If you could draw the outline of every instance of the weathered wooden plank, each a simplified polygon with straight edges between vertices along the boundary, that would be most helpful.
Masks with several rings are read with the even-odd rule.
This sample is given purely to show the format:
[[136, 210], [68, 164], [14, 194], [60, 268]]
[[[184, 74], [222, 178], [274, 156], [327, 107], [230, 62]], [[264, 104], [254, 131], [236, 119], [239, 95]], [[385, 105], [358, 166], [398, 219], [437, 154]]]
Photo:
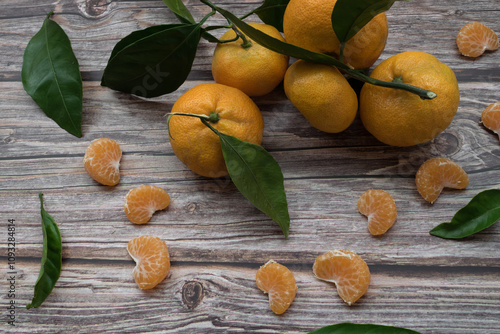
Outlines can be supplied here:
[[[155, 101], [146, 101], [121, 93], [113, 92], [95, 82], [85, 82], [84, 96], [83, 139], [80, 140], [69, 135], [45, 115], [23, 90], [20, 83], [6, 82], [0, 83], [0, 98], [3, 102], [0, 132], [2, 147], [1, 157], [23, 157], [49, 155], [68, 155], [82, 154], [91, 140], [100, 137], [112, 137], [123, 145], [124, 152], [154, 151], [158, 154], [171, 154], [165, 116], [170, 110], [176, 99], [184, 92], [202, 81], [190, 81], [179, 91]], [[448, 129], [432, 142], [415, 147], [399, 148], [382, 145], [367, 132], [358, 118], [349, 129], [339, 134], [327, 134], [313, 128], [284, 96], [282, 91], [256, 100], [263, 113], [265, 125], [263, 145], [271, 152], [292, 152], [304, 149], [313, 149], [347, 150], [362, 159], [366, 156], [358, 156], [360, 150], [367, 154], [377, 155], [381, 152], [386, 153], [385, 160], [393, 160], [388, 155], [400, 156], [445, 155], [460, 159], [466, 152], [487, 159], [495, 160], [499, 152], [498, 138], [482, 126], [478, 124], [482, 110], [496, 99], [496, 84], [490, 84], [469, 82], [461, 85], [462, 91], [461, 105], [454, 120]], [[463, 146], [473, 145], [474, 151], [462, 150]], [[375, 151], [372, 146], [380, 146]]]
[[[63, 263], [63, 272], [53, 292], [40, 308], [28, 310], [18, 308], [18, 333], [32, 333], [34, 328], [41, 332], [53, 332], [56, 326], [64, 326], [65, 331], [92, 332], [116, 332], [211, 333], [216, 332], [303, 333], [332, 323], [349, 322], [369, 323], [377, 319], [377, 323], [402, 326], [427, 333], [470, 333], [471, 327], [477, 331], [493, 333], [496, 329], [497, 318], [500, 314], [495, 302], [500, 299], [498, 273], [487, 269], [473, 273], [463, 272], [460, 268], [424, 271], [420, 268], [376, 267], [372, 270], [372, 280], [368, 293], [353, 306], [349, 307], [339, 299], [332, 284], [315, 280], [310, 267], [289, 265], [296, 278], [298, 287], [297, 296], [289, 310], [283, 316], [276, 316], [270, 311], [267, 297], [255, 286], [255, 273], [257, 267], [194, 265], [179, 263], [172, 257], [171, 275], [153, 290], [141, 291], [136, 287], [131, 274], [134, 265], [132, 260], [102, 263], [93, 261], [83, 262], [68, 261]], [[32, 296], [31, 287], [34, 283], [39, 264], [32, 262], [22, 263], [23, 275], [19, 282], [19, 303], [26, 303]], [[183, 298], [189, 284], [197, 284], [201, 291], [194, 300], [198, 305], [190, 308]], [[436, 305], [430, 313], [429, 305]]]
[[[21, 3], [8, 1], [6, 5], [2, 4], [2, 16], [0, 20], [0, 53], [7, 60], [4, 70], [15, 72], [20, 70], [22, 62], [22, 53], [31, 36], [39, 29], [45, 15], [51, 10], [61, 14], [53, 18], [62, 25], [72, 42], [74, 50], [83, 71], [91, 71], [102, 70], [105, 66], [112, 48], [116, 42], [130, 32], [156, 24], [177, 22], [176, 18], [171, 14], [161, 1], [114, 1], [107, 4], [102, 1], [84, 1], [62, 0], [55, 6], [49, 1], [39, 1], [35, 7], [28, 1]], [[418, 50], [432, 53], [455, 69], [472, 67], [483, 70], [496, 67], [497, 59], [493, 54], [488, 54], [477, 60], [471, 60], [459, 55], [455, 42], [456, 34], [463, 25], [473, 20], [479, 20], [487, 24], [497, 31], [500, 29], [495, 10], [490, 10], [498, 5], [492, 0], [475, 1], [473, 5], [458, 7], [449, 3], [428, 0], [408, 3], [396, 3], [388, 14], [390, 29], [390, 37], [381, 59], [406, 50]], [[203, 41], [193, 68], [209, 70], [213, 45]], [[255, 8], [261, 1], [247, 1], [236, 3], [226, 0], [215, 2], [220, 6], [230, 8], [238, 15], [242, 15]], [[208, 7], [196, 1], [189, 1], [188, 5], [196, 18], [200, 19], [209, 12]], [[210, 24], [219, 25], [225, 23], [224, 19], [219, 15], [210, 20]], [[222, 32], [216, 30], [215, 35], [221, 36]], [[250, 20], [259, 20], [254, 15]]]
[[[416, 192], [411, 179], [390, 180], [378, 178], [346, 179], [295, 180], [286, 182], [291, 218], [291, 237], [285, 241], [277, 225], [255, 209], [229, 184], [218, 186], [211, 182], [149, 182], [164, 187], [171, 194], [172, 202], [168, 210], [157, 213], [146, 226], [136, 226], [129, 222], [123, 211], [124, 196], [133, 185], [121, 185], [109, 190], [102, 186], [85, 187], [61, 187], [45, 191], [45, 206], [58, 222], [65, 242], [64, 256], [68, 258], [123, 259], [126, 255], [124, 246], [133, 237], [143, 234], [158, 235], [175, 245], [173, 252], [184, 261], [202, 262], [237, 261], [241, 258], [248, 262], [261, 262], [271, 253], [283, 260], [296, 263], [312, 263], [319, 253], [335, 248], [349, 248], [363, 254], [369, 263], [384, 264], [445, 265], [500, 266], [499, 253], [490, 251], [498, 248], [498, 235], [500, 231], [496, 225], [464, 241], [443, 240], [429, 235], [428, 231], [439, 223], [451, 219], [452, 214], [468, 202], [477, 191], [446, 191], [433, 206], [426, 204]], [[399, 212], [397, 224], [384, 236], [376, 239], [367, 232], [366, 219], [357, 212], [356, 202], [362, 192], [370, 187], [387, 189], [395, 197]], [[24, 244], [19, 256], [37, 257], [40, 253], [39, 205], [35, 190], [24, 190], [22, 195], [5, 195], [1, 196], [4, 209], [24, 227], [18, 233]]]

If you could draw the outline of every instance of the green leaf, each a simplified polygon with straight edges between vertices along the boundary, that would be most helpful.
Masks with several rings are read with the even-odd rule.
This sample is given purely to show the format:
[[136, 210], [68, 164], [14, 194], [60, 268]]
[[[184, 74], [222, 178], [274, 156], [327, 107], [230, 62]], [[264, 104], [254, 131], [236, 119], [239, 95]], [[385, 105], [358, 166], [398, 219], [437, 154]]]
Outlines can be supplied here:
[[39, 307], [50, 294], [54, 287], [60, 275], [62, 264], [62, 242], [59, 230], [54, 220], [43, 208], [43, 194], [39, 194], [41, 209], [41, 214], [43, 237], [43, 249], [41, 263], [41, 267], [38, 278], [35, 285], [34, 292], [34, 296], [31, 303], [27, 304], [26, 309]]
[[296, 58], [318, 63], [335, 66], [343, 70], [352, 71], [347, 65], [332, 57], [325, 54], [318, 53], [281, 41], [266, 34], [254, 28], [238, 18], [233, 14], [219, 7], [215, 7], [217, 11], [233, 23], [247, 36], [259, 44], [273, 51]]
[[263, 4], [254, 10], [253, 13], [257, 14], [260, 19], [265, 23], [273, 26], [281, 32], [283, 32], [283, 19], [286, 8], [290, 0], [264, 0]]
[[209, 42], [214, 43], [219, 43], [219, 39], [218, 39], [207, 31], [206, 29], [203, 29], [202, 37]]
[[113, 49], [110, 56], [110, 60], [114, 58], [118, 53], [136, 42], [155, 34], [171, 28], [181, 27], [185, 24], [180, 23], [178, 24], [157, 25], [141, 30], [135, 31], [131, 33], [118, 42]]
[[224, 134], [220, 132], [216, 132], [220, 138], [223, 154], [229, 174], [233, 182], [241, 193], [258, 209], [269, 216], [280, 226], [285, 237], [288, 237], [290, 221], [287, 202], [283, 182], [284, 179], [279, 165], [276, 161], [265, 149], [258, 145], [242, 141], [232, 136]]
[[341, 43], [347, 42], [350, 39], [370, 21], [377, 15], [389, 9], [393, 5], [395, 1], [402, 1], [400, 0], [338, 0], [335, 5], [331, 17], [332, 25], [337, 37]]
[[443, 223], [432, 229], [429, 233], [435, 236], [447, 239], [460, 239], [472, 235], [485, 229], [492, 225], [500, 219], [500, 189], [491, 189], [481, 192], [473, 197], [471, 201], [464, 207], [457, 212], [449, 223]]
[[342, 323], [339, 324], [328, 326], [321, 328], [309, 333], [310, 334], [419, 334], [418, 332], [404, 328], [388, 326], [381, 325], [365, 324]]
[[203, 30], [199, 24], [170, 24], [166, 25], [155, 26], [139, 31], [133, 32], [116, 44], [104, 72], [101, 84], [112, 89], [148, 98], [170, 93], [174, 91], [185, 81], [191, 70], [192, 64], [196, 55], [197, 47]]
[[82, 137], [81, 123], [82, 119], [82, 104], [83, 86], [78, 62], [73, 52], [70, 40], [62, 28], [55, 22], [50, 20], [50, 13], [44, 21], [42, 27], [30, 41], [25, 49], [21, 76], [24, 89], [40, 107], [48, 117], [52, 119], [62, 128], [74, 136]]
[[195, 22], [194, 18], [193, 17], [189, 11], [183, 3], [182, 0], [163, 0], [163, 1], [166, 5], [178, 18], [181, 22], [186, 23], [190, 23], [194, 24]]

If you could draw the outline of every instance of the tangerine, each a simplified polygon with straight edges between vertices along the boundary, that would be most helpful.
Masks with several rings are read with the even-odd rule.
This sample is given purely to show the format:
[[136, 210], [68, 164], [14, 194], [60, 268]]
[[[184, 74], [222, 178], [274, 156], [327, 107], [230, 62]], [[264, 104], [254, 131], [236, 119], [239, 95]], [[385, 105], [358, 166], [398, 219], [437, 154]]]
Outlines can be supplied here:
[[[210, 116], [215, 116], [215, 120], [209, 122], [213, 127], [222, 133], [236, 137], [240, 140], [260, 145], [263, 136], [264, 122], [260, 111], [256, 104], [244, 93], [239, 89], [216, 83], [203, 83], [192, 88], [182, 95], [175, 103], [172, 109], [172, 113], [189, 113]], [[180, 115], [171, 116], [169, 125], [170, 141], [172, 148], [177, 157], [189, 168], [194, 172], [205, 177], [221, 177], [228, 174], [222, 151], [219, 137], [198, 118]]]
[[[337, 0], [290, 0], [286, 8], [283, 20], [283, 31], [287, 42], [315, 52], [340, 54], [341, 45], [333, 29], [331, 19], [332, 12]], [[374, 64], [384, 50], [388, 35], [388, 25], [385, 12], [377, 15], [360, 30], [354, 37], [347, 41], [343, 54], [343, 59], [345, 63], [350, 65], [356, 69], [363, 69], [368, 68]]]
[[115, 140], [107, 138], [101, 138], [92, 141], [85, 153], [83, 161], [86, 172], [96, 181], [104, 185], [113, 186], [119, 183], [120, 177], [120, 173], [119, 169], [122, 152], [120, 146]]
[[295, 107], [300, 111], [313, 127], [325, 132], [332, 133], [337, 133], [343, 131], [349, 127], [354, 120], [357, 113], [358, 105], [358, 100], [355, 92], [344, 77], [337, 68], [331, 66], [299, 60], [290, 66], [285, 75], [284, 84], [284, 88], [286, 95]]
[[283, 314], [290, 306], [296, 295], [297, 288], [296, 281], [292, 272], [286, 267], [270, 259], [267, 263], [260, 267], [256, 274], [256, 283], [258, 288], [269, 295], [270, 309], [276, 314]]
[[418, 192], [428, 202], [433, 203], [437, 199], [444, 188], [464, 189], [468, 186], [469, 182], [468, 176], [464, 170], [455, 162], [446, 158], [433, 158], [424, 162], [417, 171], [415, 180]]
[[132, 189], [128, 192], [125, 198], [124, 210], [128, 218], [132, 223], [139, 224], [144, 224], [148, 222], [156, 211], [165, 209], [170, 203], [170, 197], [165, 190], [156, 186], [148, 185], [142, 185], [142, 186]]
[[430, 54], [417, 51], [408, 51], [393, 56], [385, 60], [376, 67], [370, 76], [378, 80], [401, 82], [432, 91], [438, 95], [433, 99], [423, 99], [418, 95], [399, 89], [388, 88], [365, 83], [360, 93], [360, 115], [364, 126], [372, 135], [385, 144], [396, 146], [411, 146], [430, 141], [447, 128], [453, 119], [457, 111], [460, 98], [458, 83], [454, 72], [446, 65]]
[[[234, 41], [217, 45], [214, 52], [212, 62], [212, 74], [216, 82], [222, 84], [237, 88], [250, 96], [261, 96], [269, 93], [274, 90], [283, 79], [288, 66], [289, 57], [270, 50], [254, 42], [248, 36], [247, 39], [251, 42], [251, 46], [244, 48], [242, 45], [243, 42], [241, 38]], [[249, 25], [265, 33], [270, 36], [278, 39], [284, 42], [284, 39], [278, 30], [270, 25], [258, 23], [249, 23]], [[220, 40], [233, 40], [236, 36], [236, 32], [231, 29], [222, 36]]]
[[127, 249], [130, 255], [136, 263], [133, 273], [135, 281], [140, 289], [152, 289], [164, 279], [168, 274], [170, 270], [170, 257], [166, 243], [158, 237], [147, 235], [143, 235], [129, 241]]
[[339, 296], [349, 305], [353, 304], [367, 292], [370, 283], [371, 275], [367, 264], [359, 255], [354, 252], [346, 250], [333, 250], [317, 257], [313, 266], [314, 275], [319, 279], [329, 282], [335, 283]]

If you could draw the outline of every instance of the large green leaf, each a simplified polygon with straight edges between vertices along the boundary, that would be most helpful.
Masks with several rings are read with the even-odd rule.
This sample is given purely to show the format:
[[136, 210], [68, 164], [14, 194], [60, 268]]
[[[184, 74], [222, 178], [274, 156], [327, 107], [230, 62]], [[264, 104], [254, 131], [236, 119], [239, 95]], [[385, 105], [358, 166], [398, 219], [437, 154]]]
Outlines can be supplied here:
[[186, 79], [190, 72], [196, 53], [202, 30], [199, 24], [168, 24], [170, 25], [155, 26], [139, 31], [134, 32], [118, 42], [113, 51], [104, 72], [101, 84], [116, 90], [144, 97], [155, 97], [175, 91]]
[[437, 226], [429, 232], [432, 235], [448, 239], [457, 239], [467, 237], [485, 229], [492, 225], [500, 219], [500, 189], [491, 189], [481, 192], [473, 197], [471, 201], [464, 207], [457, 212], [449, 223], [443, 223]]
[[309, 333], [310, 334], [419, 334], [418, 332], [404, 328], [388, 326], [380, 325], [366, 324], [342, 323], [340, 324], [332, 325], [321, 328]]
[[31, 303], [26, 306], [27, 309], [39, 307], [49, 295], [53, 289], [60, 275], [62, 264], [62, 242], [59, 230], [53, 218], [44, 210], [43, 203], [43, 194], [39, 194], [41, 210], [41, 214], [43, 237], [43, 247], [40, 272], [34, 288], [34, 296]]
[[331, 16], [332, 25], [337, 37], [341, 43], [346, 42], [350, 39], [371, 20], [377, 15], [389, 9], [393, 5], [395, 1], [402, 1], [400, 0], [338, 0], [336, 3]]
[[284, 179], [279, 165], [273, 157], [264, 149], [261, 146], [239, 140], [240, 139], [218, 132], [220, 139], [224, 158], [230, 176], [233, 182], [241, 193], [258, 209], [269, 216], [280, 226], [285, 237], [288, 237], [290, 221], [286, 196], [284, 189]]
[[263, 4], [254, 10], [253, 9], [253, 13], [257, 14], [262, 21], [267, 24], [273, 26], [281, 32], [283, 32], [283, 19], [286, 8], [290, 0], [264, 0]]
[[46, 115], [55, 121], [61, 128], [78, 137], [82, 136], [81, 124], [82, 120], [82, 96], [83, 92], [81, 75], [78, 62], [73, 52], [70, 40], [62, 28], [48, 17], [45, 19], [40, 31], [32, 38], [25, 49], [21, 76], [24, 89], [40, 107]]
[[178, 18], [181, 22], [186, 23], [190, 23], [194, 24], [195, 22], [194, 18], [193, 17], [182, 1], [183, 0], [163, 0], [163, 1], [166, 5]]

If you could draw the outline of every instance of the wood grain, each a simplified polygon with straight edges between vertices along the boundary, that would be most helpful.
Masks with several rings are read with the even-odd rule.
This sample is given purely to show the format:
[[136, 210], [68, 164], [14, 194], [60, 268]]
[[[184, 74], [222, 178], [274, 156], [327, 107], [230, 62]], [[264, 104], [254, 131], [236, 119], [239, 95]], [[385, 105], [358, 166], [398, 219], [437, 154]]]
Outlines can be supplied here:
[[[7, 236], [6, 220], [16, 218], [17, 327], [6, 325], [7, 282], [7, 241], [0, 242], [1, 333], [305, 333], [319, 327], [340, 322], [375, 323], [406, 327], [424, 333], [500, 333], [500, 228], [497, 224], [465, 240], [451, 241], [429, 236], [429, 229], [449, 219], [480, 190], [500, 187], [500, 148], [498, 137], [479, 124], [480, 113], [488, 104], [499, 101], [500, 52], [488, 53], [474, 61], [460, 56], [455, 44], [456, 33], [466, 23], [477, 19], [500, 33], [497, 0], [462, 1], [459, 5], [454, 0], [397, 2], [387, 14], [390, 28], [388, 43], [380, 61], [405, 50], [419, 50], [431, 53], [454, 69], [460, 84], [461, 100], [458, 113], [448, 129], [431, 142], [408, 148], [390, 147], [379, 143], [364, 129], [359, 118], [344, 133], [332, 135], [313, 129], [286, 98], [281, 86], [269, 95], [254, 99], [262, 111], [265, 121], [263, 146], [277, 159], [283, 171], [291, 218], [290, 237], [285, 241], [277, 224], [251, 206], [228, 179], [206, 179], [193, 174], [172, 154], [164, 118], [178, 97], [196, 84], [212, 81], [210, 66], [214, 45], [201, 41], [191, 75], [177, 92], [147, 101], [100, 86], [100, 79], [113, 46], [128, 33], [153, 25], [177, 21], [161, 1], [47, 0], [2, 0], [0, 19], [0, 211], [2, 235]], [[45, 115], [23, 90], [20, 74], [24, 49], [50, 10], [70, 38], [81, 68], [84, 85], [83, 139], [67, 134]], [[368, 293], [353, 307], [348, 307], [337, 297], [334, 286], [314, 279], [311, 270], [315, 257], [335, 247], [357, 251], [370, 265], [373, 280]], [[45, 193], [45, 208], [59, 224], [63, 240], [63, 271], [54, 291], [39, 309], [24, 310], [24, 305], [31, 299], [38, 272], [42, 246], [38, 193]], [[171, 276], [150, 292], [137, 289], [131, 274], [134, 265], [125, 248], [130, 239], [143, 234], [153, 234], [165, 239], [172, 257]], [[446, 190], [433, 206], [425, 203], [415, 189], [414, 174], [424, 160], [438, 155], [456, 160], [470, 176], [470, 186], [464, 191]], [[267, 297], [258, 290], [253, 279], [257, 268], [271, 258], [290, 267], [300, 287], [292, 307], [282, 316], [276, 316], [269, 310]], [[93, 139], [107, 136], [118, 141], [123, 149], [120, 184], [113, 188], [98, 185], [84, 171], [82, 161], [85, 149]], [[375, 239], [367, 232], [366, 219], [356, 209], [357, 198], [368, 188], [381, 188], [393, 194], [398, 208], [398, 221], [386, 235]], [[157, 213], [146, 226], [131, 225], [123, 211], [124, 195], [132, 188], [147, 183], [164, 187], [173, 199], [168, 209]], [[216, 3], [240, 16], [259, 5], [261, 1], [220, 1]], [[190, 0], [185, 2], [197, 20], [210, 11], [198, 1]], [[210, 23], [225, 24], [222, 16], [215, 16]]]

